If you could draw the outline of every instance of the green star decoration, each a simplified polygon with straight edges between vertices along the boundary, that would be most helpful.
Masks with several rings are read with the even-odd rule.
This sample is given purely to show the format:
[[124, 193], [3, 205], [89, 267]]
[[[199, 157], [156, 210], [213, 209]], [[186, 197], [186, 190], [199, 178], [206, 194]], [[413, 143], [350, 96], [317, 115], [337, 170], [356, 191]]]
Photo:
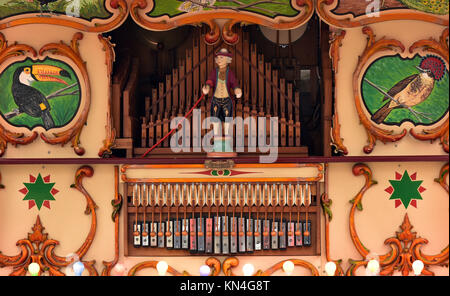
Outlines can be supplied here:
[[45, 183], [40, 173], [39, 174], [34, 183], [23, 183], [28, 191], [25, 196], [23, 200], [33, 200], [36, 204], [39, 210], [40, 210], [45, 200], [50, 200], [48, 201], [55, 200], [52, 193], [52, 189], [56, 183]]
[[422, 200], [421, 194], [419, 192], [419, 188], [423, 181], [413, 181], [406, 170], [400, 180], [389, 180], [390, 183], [394, 191], [393, 192], [390, 198], [390, 200], [396, 199], [400, 199], [406, 209], [414, 198], [415, 199]]

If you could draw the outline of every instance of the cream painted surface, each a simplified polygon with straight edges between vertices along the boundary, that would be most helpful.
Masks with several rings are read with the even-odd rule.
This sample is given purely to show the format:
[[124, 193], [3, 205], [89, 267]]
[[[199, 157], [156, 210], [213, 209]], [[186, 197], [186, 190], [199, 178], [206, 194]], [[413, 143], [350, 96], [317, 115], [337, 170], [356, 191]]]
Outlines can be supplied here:
[[[362, 33], [362, 28], [353, 28], [351, 29], [345, 29], [346, 33], [339, 51], [340, 56], [338, 72], [336, 77], [337, 83], [336, 87], [337, 107], [341, 128], [341, 137], [351, 156], [366, 155], [362, 149], [367, 143], [367, 134], [365, 128], [360, 122], [355, 105], [352, 82], [353, 78], [353, 74], [357, 66], [358, 58], [363, 52], [366, 46], [367, 40], [367, 36]], [[391, 21], [387, 22], [370, 25], [376, 35], [375, 39], [378, 40], [383, 37], [390, 39], [396, 39], [402, 42], [406, 49], [403, 55], [410, 56], [408, 49], [413, 43], [419, 40], [428, 39], [431, 37], [438, 41], [442, 33], [445, 28], [441, 26], [424, 22], [414, 21]], [[420, 141], [407, 134], [404, 138], [397, 142], [384, 144], [378, 140], [371, 155], [443, 155], [447, 154], [443, 150], [438, 140], [431, 144], [429, 141]], [[410, 129], [413, 125], [406, 123], [400, 128], [383, 125], [381, 127], [387, 130], [394, 130], [398, 131], [404, 128]], [[418, 133], [424, 128], [414, 128]], [[448, 120], [448, 116], [443, 121]]]
[[[86, 126], [82, 129], [80, 140], [80, 146], [85, 148], [86, 152], [82, 157], [90, 158], [97, 157], [106, 135], [106, 115], [109, 84], [107, 73], [107, 67], [105, 63], [105, 53], [96, 33], [87, 33], [83, 32], [83, 39], [79, 41], [79, 48], [81, 57], [86, 63], [90, 81], [91, 91], [91, 104]], [[10, 45], [15, 42], [32, 46], [37, 52], [43, 46], [49, 43], [56, 43], [63, 41], [69, 45], [74, 34], [79, 31], [69, 28], [59, 27], [48, 25], [25, 25], [2, 30], [2, 33]], [[60, 145], [52, 145], [45, 143], [39, 136], [33, 143], [26, 145], [19, 145], [15, 147], [9, 143], [3, 158], [75, 158], [79, 157], [74, 152], [70, 142], [63, 147]], [[51, 56], [57, 59], [64, 59], [60, 56]], [[30, 38], [30, 36], [39, 36], [39, 38]], [[39, 128], [35, 130], [40, 132], [44, 130]], [[8, 126], [8, 129], [12, 130], [12, 126]], [[32, 134], [28, 130], [27, 134]]]
[[[84, 242], [91, 226], [91, 216], [83, 214], [86, 207], [85, 197], [75, 189], [69, 187], [74, 181], [75, 172], [80, 166], [72, 165], [15, 165], [13, 166], [0, 166], [0, 171], [5, 188], [0, 191], [0, 250], [2, 254], [10, 256], [17, 255], [20, 251], [16, 244], [18, 240], [26, 238], [39, 215], [49, 239], [57, 239], [60, 243], [55, 249], [55, 254], [64, 257], [76, 251]], [[381, 255], [390, 251], [389, 247], [384, 245], [385, 239], [395, 236], [407, 212], [418, 237], [426, 238], [429, 242], [420, 249], [427, 255], [437, 254], [449, 244], [449, 210], [448, 195], [440, 185], [433, 181], [438, 175], [443, 163], [368, 163], [378, 184], [370, 188], [362, 198], [363, 211], [357, 211], [355, 215], [356, 230], [363, 244], [371, 251]], [[343, 259], [342, 267], [347, 270], [349, 266], [348, 259], [362, 259], [351, 241], [349, 227], [350, 200], [357, 194], [364, 184], [364, 177], [352, 175], [352, 164], [329, 164], [329, 196], [333, 201], [332, 206], [333, 218], [330, 225], [330, 259]], [[114, 197], [114, 165], [93, 165], [94, 175], [83, 179], [84, 186], [97, 205], [97, 229], [93, 243], [83, 260], [96, 260], [95, 267], [100, 274], [103, 268], [102, 261], [112, 261], [114, 257], [114, 224], [111, 218], [112, 209], [111, 201]], [[406, 210], [402, 205], [395, 209], [394, 202], [384, 190], [395, 176], [395, 171], [403, 173], [405, 169], [411, 174], [417, 171], [417, 180], [424, 180], [422, 184], [427, 190], [422, 194], [423, 200], [419, 200], [417, 209], [411, 206]], [[29, 174], [36, 176], [39, 172], [44, 177], [49, 175], [59, 193], [55, 195], [55, 201], [51, 201], [51, 210], [43, 207], [38, 211], [36, 206], [29, 210], [27, 201], [22, 200], [24, 195], [18, 191], [24, 187], [23, 182], [29, 182]], [[123, 264], [129, 269], [136, 264], [148, 260], [166, 260], [170, 266], [181, 272], [185, 271], [198, 276], [200, 267], [209, 256], [165, 257], [123, 257], [123, 224], [124, 214], [122, 210], [119, 239], [120, 245], [120, 256], [119, 263]], [[305, 260], [311, 263], [323, 274], [323, 267], [326, 262], [325, 254], [324, 227], [322, 222], [322, 256], [303, 257], [267, 256], [237, 256], [240, 262], [239, 266], [232, 271], [242, 276], [242, 267], [247, 263], [253, 263], [256, 269], [265, 270], [283, 260], [296, 258]], [[432, 271], [439, 275], [449, 275], [448, 268], [432, 267]], [[294, 275], [309, 275], [309, 271], [301, 267], [296, 267]], [[139, 271], [138, 275], [155, 275], [157, 271], [150, 269]], [[12, 268], [0, 268], [0, 275], [8, 275]], [[358, 274], [364, 275], [364, 269], [359, 269]], [[216, 257], [223, 262], [225, 256]], [[281, 270], [274, 275], [284, 275]]]
[[[424, 254], [431, 255], [440, 253], [449, 243], [449, 201], [447, 192], [437, 183], [432, 181], [439, 176], [439, 172], [444, 163], [423, 163], [367, 163], [373, 174], [373, 179], [379, 183], [367, 190], [362, 199], [363, 210], [355, 212], [355, 222], [357, 234], [365, 247], [377, 255], [384, 255], [390, 251], [390, 247], [383, 243], [387, 238], [396, 237], [396, 232], [401, 232], [400, 226], [406, 213], [410, 221], [413, 227], [412, 231], [417, 233], [417, 237], [426, 238], [429, 242], [420, 249]], [[352, 243], [349, 227], [349, 216], [352, 205], [349, 201], [355, 197], [366, 182], [364, 176], [354, 176], [352, 172], [353, 164], [329, 164], [329, 197], [332, 201], [333, 220], [330, 224], [330, 255], [332, 259], [343, 259], [343, 266], [346, 271], [349, 266], [348, 259], [362, 260], [362, 258]], [[406, 169], [410, 175], [417, 171], [417, 180], [423, 180], [422, 186], [427, 189], [421, 195], [424, 200], [417, 200], [417, 209], [410, 205], [407, 209], [402, 205], [396, 208], [394, 200], [389, 200], [390, 195], [383, 190], [390, 186], [389, 180], [394, 180], [396, 171], [402, 174]], [[430, 269], [437, 274], [446, 275], [450, 274], [448, 268], [434, 267]]]

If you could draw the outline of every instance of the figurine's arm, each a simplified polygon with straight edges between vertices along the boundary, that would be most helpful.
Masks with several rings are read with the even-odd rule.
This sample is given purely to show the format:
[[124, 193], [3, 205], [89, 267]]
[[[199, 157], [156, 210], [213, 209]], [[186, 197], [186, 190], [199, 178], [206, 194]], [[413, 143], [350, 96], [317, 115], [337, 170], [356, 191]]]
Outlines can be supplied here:
[[242, 97], [242, 91], [240, 87], [238, 86], [236, 78], [233, 72], [229, 70], [228, 77], [230, 84], [231, 87], [234, 91], [236, 98], [238, 99]]
[[209, 75], [208, 79], [202, 89], [203, 94], [206, 95], [209, 93], [210, 89], [210, 88], [214, 88], [216, 79], [216, 70], [212, 70]]

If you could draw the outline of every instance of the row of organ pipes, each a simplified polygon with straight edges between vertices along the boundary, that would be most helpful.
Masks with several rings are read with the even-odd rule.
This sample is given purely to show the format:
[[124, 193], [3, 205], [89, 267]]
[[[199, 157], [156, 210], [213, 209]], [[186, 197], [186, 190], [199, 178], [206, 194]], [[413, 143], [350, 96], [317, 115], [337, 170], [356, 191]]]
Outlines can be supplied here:
[[[151, 247], [188, 250], [192, 253], [228, 254], [249, 252], [265, 250], [277, 250], [298, 247], [307, 247], [311, 245], [311, 221], [308, 216], [308, 209], [315, 201], [312, 194], [312, 190], [315, 183], [293, 184], [276, 183], [254, 184], [249, 183], [231, 184], [192, 183], [188, 184], [158, 183], [131, 183], [132, 189], [131, 205], [135, 210], [135, 216], [132, 225], [133, 247]], [[299, 218], [302, 206], [306, 212], [304, 221]]]

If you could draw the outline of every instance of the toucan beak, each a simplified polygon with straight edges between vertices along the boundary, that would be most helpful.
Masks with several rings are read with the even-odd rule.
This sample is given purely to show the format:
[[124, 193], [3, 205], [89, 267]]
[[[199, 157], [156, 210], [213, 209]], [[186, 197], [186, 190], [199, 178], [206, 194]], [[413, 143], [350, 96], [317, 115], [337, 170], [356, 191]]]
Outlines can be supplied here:
[[39, 81], [48, 82], [57, 82], [62, 83], [66, 85], [69, 85], [65, 81], [59, 78], [53, 76], [71, 77], [69, 73], [65, 70], [56, 66], [46, 65], [33, 65], [32, 68], [32, 73], [35, 79]]

